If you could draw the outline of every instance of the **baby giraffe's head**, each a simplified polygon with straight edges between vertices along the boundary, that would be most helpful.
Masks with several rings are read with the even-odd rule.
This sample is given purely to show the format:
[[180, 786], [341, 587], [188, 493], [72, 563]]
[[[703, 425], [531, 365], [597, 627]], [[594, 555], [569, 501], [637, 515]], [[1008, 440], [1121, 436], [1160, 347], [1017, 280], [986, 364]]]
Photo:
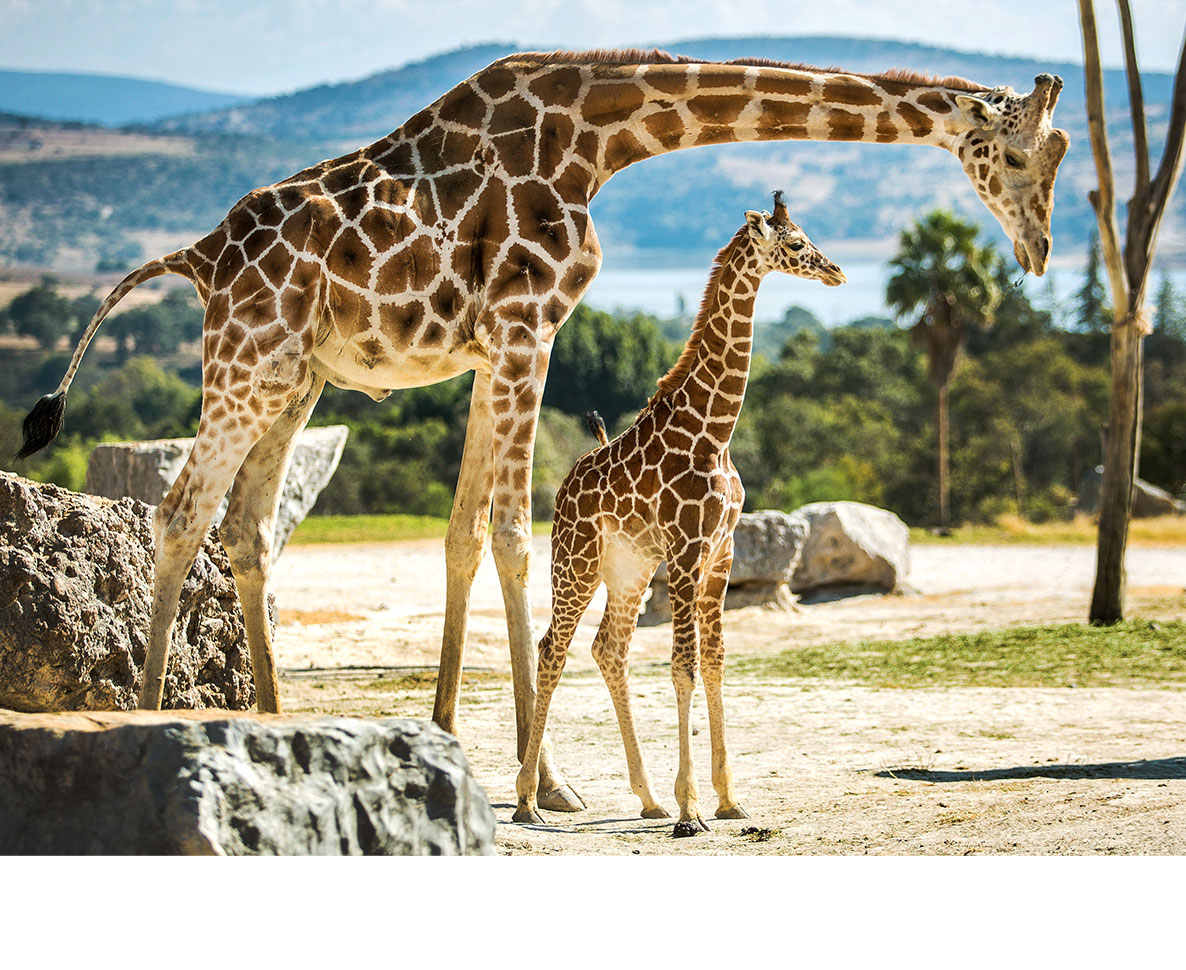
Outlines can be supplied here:
[[791, 221], [780, 191], [774, 193], [774, 213], [746, 211], [746, 220], [762, 273], [775, 271], [809, 279], [819, 279], [827, 286], [835, 286], [846, 282], [846, 277], [840, 268], [819, 251], [800, 227]]

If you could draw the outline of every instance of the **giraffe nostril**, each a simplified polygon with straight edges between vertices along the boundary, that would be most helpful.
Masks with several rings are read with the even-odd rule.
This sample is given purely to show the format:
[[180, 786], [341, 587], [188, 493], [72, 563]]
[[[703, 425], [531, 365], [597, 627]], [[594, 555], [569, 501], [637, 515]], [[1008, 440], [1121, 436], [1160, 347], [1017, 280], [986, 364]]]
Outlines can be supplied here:
[[1041, 252], [1042, 260], [1045, 261], [1049, 255], [1051, 246], [1051, 242], [1050, 237], [1044, 236], [1041, 241]]

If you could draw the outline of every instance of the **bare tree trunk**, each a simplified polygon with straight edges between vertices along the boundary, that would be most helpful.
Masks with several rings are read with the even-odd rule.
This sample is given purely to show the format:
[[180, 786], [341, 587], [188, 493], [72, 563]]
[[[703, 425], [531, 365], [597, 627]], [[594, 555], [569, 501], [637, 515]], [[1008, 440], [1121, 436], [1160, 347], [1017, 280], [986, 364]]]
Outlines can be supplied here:
[[941, 531], [949, 530], [949, 442], [948, 397], [947, 383], [938, 387], [937, 410], [938, 457], [937, 466], [938, 492], [938, 524]]
[[1090, 194], [1100, 231], [1101, 248], [1113, 296], [1111, 416], [1104, 452], [1104, 473], [1101, 485], [1097, 569], [1089, 620], [1096, 624], [1109, 624], [1122, 620], [1125, 584], [1124, 558], [1139, 449], [1142, 395], [1142, 339], [1150, 330], [1144, 295], [1163, 211], [1180, 176], [1186, 132], [1186, 43], [1182, 50], [1176, 75], [1165, 147], [1156, 175], [1151, 178], [1143, 100], [1129, 0], [1117, 0], [1123, 37], [1136, 162], [1136, 179], [1127, 212], [1127, 233], [1122, 251], [1116, 213], [1112, 167], [1106, 132], [1102, 78], [1092, 0], [1078, 0], [1084, 47], [1085, 87], [1090, 136], [1099, 182], [1098, 190]]

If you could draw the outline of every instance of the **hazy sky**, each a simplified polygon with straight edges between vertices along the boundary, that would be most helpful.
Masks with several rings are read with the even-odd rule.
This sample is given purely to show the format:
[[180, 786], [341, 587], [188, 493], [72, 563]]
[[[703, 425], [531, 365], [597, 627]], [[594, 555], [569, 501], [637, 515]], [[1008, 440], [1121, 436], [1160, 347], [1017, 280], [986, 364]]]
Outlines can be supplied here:
[[[1076, 0], [660, 0], [200, 0], [0, 0], [0, 68], [108, 73], [161, 80], [210, 89], [253, 94], [278, 93], [316, 84], [357, 78], [460, 46], [487, 41], [509, 42], [526, 49], [648, 46], [707, 36], [830, 34], [894, 38], [990, 52], [1031, 55], [1052, 61], [1082, 61]], [[1144, 69], [1172, 70], [1178, 59], [1186, 18], [1186, 0], [1132, 0], [1140, 60]], [[1114, 2], [1097, 0], [1102, 55], [1106, 63], [1122, 63]]]

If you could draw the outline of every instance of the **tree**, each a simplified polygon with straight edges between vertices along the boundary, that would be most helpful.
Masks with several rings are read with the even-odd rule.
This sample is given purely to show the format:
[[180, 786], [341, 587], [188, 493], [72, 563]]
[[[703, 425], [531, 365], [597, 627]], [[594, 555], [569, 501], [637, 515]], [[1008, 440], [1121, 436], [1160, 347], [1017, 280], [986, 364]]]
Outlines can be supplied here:
[[16, 334], [33, 337], [43, 349], [52, 350], [60, 338], [71, 333], [74, 318], [70, 301], [56, 291], [53, 278], [44, 277], [38, 286], [15, 297], [8, 309], [8, 316]]
[[1090, 236], [1087, 261], [1083, 286], [1074, 295], [1074, 320], [1077, 329], [1083, 332], [1107, 333], [1111, 325], [1112, 311], [1107, 302], [1107, 294], [1100, 275], [1101, 265], [1101, 256], [1099, 234], [1094, 232]]
[[940, 529], [949, 526], [949, 457], [948, 386], [961, 350], [972, 328], [987, 328], [993, 322], [993, 308], [1001, 296], [996, 276], [999, 258], [992, 246], [977, 246], [978, 227], [942, 210], [935, 210], [901, 234], [898, 253], [889, 264], [894, 273], [887, 284], [886, 301], [901, 319], [918, 317], [911, 327], [912, 342], [926, 350], [928, 358], [928, 376], [938, 391], [936, 404], [938, 512]]
[[1108, 145], [1098, 41], [1092, 0], [1078, 0], [1085, 59], [1085, 83], [1089, 129], [1099, 187], [1088, 195], [1096, 214], [1103, 255], [1112, 294], [1111, 362], [1112, 366], [1111, 407], [1101, 488], [1096, 576], [1089, 616], [1092, 624], [1110, 624], [1122, 620], [1125, 587], [1124, 558], [1140, 444], [1143, 339], [1150, 331], [1145, 292], [1162, 216], [1180, 177], [1186, 133], [1186, 37], [1183, 44], [1173, 89], [1169, 122], [1163, 153], [1155, 175], [1151, 171], [1142, 89], [1129, 0], [1118, 0], [1128, 86], [1136, 170], [1133, 193], [1127, 207], [1126, 237], [1121, 249], [1111, 157]]

